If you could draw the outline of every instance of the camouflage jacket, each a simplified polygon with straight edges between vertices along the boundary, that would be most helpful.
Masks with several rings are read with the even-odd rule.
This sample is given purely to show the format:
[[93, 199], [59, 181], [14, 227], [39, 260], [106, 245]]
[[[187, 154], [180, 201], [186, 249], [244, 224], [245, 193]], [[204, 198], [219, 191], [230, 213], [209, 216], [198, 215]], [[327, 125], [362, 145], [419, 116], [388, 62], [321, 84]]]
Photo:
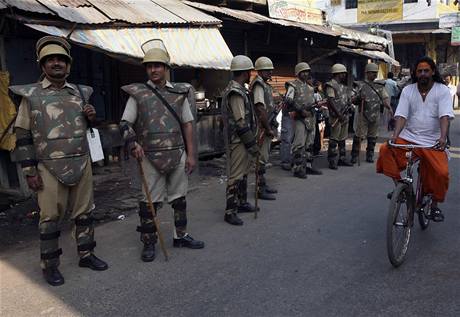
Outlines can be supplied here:
[[245, 116], [244, 119], [245, 125], [249, 127], [254, 134], [255, 134], [257, 128], [255, 119], [253, 106], [250, 98], [248, 90], [241, 86], [240, 84], [233, 80], [232, 79], [224, 90], [222, 94], [222, 109], [227, 128], [228, 138], [228, 143], [240, 143], [241, 141], [237, 133], [238, 127], [230, 105], [230, 96], [233, 94], [237, 94], [241, 96], [244, 100], [244, 112]]
[[287, 91], [290, 87], [294, 88], [295, 93], [292, 102], [293, 111], [299, 112], [303, 112], [304, 117], [301, 115], [296, 116], [296, 120], [301, 120], [306, 124], [308, 129], [315, 125], [316, 119], [313, 108], [315, 102], [314, 93], [314, 89], [306, 83], [305, 83], [297, 79], [293, 81], [286, 82], [285, 86]]
[[[87, 121], [83, 113], [83, 101], [76, 86], [71, 85], [75, 89], [65, 88], [58, 90], [43, 88], [40, 83], [8, 87], [13, 93], [27, 99], [30, 105], [31, 121], [30, 127], [36, 158], [40, 162], [62, 183], [66, 185], [76, 185], [80, 179], [88, 161], [89, 149], [86, 137]], [[91, 87], [80, 85], [80, 89], [84, 95], [84, 100], [88, 100], [93, 91]]]
[[250, 86], [251, 95], [253, 104], [254, 104], [254, 98], [252, 92], [253, 90], [255, 85], [259, 85], [263, 88], [264, 94], [265, 109], [267, 113], [270, 113], [274, 108], [273, 90], [271, 85], [263, 80], [258, 74], [251, 83]]
[[[383, 104], [383, 99], [388, 98], [388, 96], [383, 85], [375, 82], [370, 82], [366, 80], [366, 81], [360, 83], [360, 88], [359, 95], [361, 100], [364, 100], [363, 115], [369, 122], [375, 122], [379, 119], [380, 115], [380, 108]], [[359, 111], [361, 111], [361, 105], [359, 105]]]
[[[169, 172], [176, 168], [179, 163], [185, 148], [181, 125], [158, 97], [148, 88], [146, 83], [134, 83], [120, 88], [135, 99], [137, 103], [137, 119], [133, 126], [136, 140], [142, 147], [147, 157], [158, 170], [163, 173]], [[180, 118], [182, 111], [182, 106], [189, 93], [191, 85], [183, 83], [172, 83], [172, 87], [167, 86], [163, 89], [156, 89], [160, 94], [169, 104]], [[133, 136], [128, 133], [122, 133], [125, 140]]]
[[[328, 88], [331, 88], [334, 92], [335, 96], [332, 98], [334, 102], [334, 105], [339, 113], [344, 110], [347, 106], [349, 104], [350, 100], [349, 94], [346, 86], [337, 82], [334, 78], [325, 84], [326, 86], [326, 91], [327, 97], [331, 97], [328, 93]], [[332, 111], [330, 111], [330, 116], [334, 118], [336, 117], [336, 114]]]

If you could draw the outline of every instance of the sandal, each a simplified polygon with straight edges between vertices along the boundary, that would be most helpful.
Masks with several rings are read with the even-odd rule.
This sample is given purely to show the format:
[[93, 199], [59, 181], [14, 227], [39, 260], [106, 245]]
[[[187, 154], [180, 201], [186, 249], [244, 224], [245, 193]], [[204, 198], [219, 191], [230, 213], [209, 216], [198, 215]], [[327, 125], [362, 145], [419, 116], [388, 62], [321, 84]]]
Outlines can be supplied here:
[[432, 207], [431, 209], [431, 213], [430, 217], [432, 221], [437, 222], [443, 222], [444, 220], [444, 216], [441, 210], [437, 207]]

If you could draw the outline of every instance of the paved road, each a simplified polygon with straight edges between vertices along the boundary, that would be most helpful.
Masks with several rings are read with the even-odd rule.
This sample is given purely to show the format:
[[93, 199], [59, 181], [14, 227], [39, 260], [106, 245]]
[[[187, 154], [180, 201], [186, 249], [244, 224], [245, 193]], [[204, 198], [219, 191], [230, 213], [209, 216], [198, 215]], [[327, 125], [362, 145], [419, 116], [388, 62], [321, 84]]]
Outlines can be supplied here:
[[[109, 262], [110, 270], [103, 272], [94, 272], [79, 268], [73, 242], [67, 233], [62, 239], [63, 255], [61, 268], [67, 283], [60, 287], [50, 287], [43, 282], [38, 265], [38, 241], [1, 252], [1, 316], [400, 316], [460, 316], [460, 187], [460, 123], [458, 119], [452, 128], [454, 153], [450, 166], [452, 176], [448, 202], [442, 205], [446, 218], [445, 223], [432, 225], [425, 233], [416, 227], [413, 234], [407, 261], [401, 268], [395, 269], [388, 263], [385, 246], [385, 226], [388, 201], [385, 196], [391, 189], [391, 182], [383, 176], [375, 174], [373, 165], [363, 163], [362, 167], [344, 168], [338, 171], [324, 170], [324, 175], [301, 180], [290, 177], [288, 173], [275, 168], [269, 170], [269, 178], [275, 182], [280, 191], [277, 202], [263, 202], [259, 219], [254, 220], [251, 215], [242, 215], [246, 225], [233, 228], [222, 221], [225, 185], [215, 179], [207, 188], [194, 191], [190, 196], [190, 233], [207, 242], [205, 250], [169, 249], [172, 259], [165, 263], [160, 254], [154, 263], [144, 263], [139, 260], [140, 243], [135, 230], [138, 218], [133, 215], [122, 221], [108, 223], [97, 228], [97, 254]], [[161, 214], [162, 226], [167, 233], [172, 231], [171, 212], [168, 208]], [[171, 247], [171, 238], [168, 234], [167, 243]]]

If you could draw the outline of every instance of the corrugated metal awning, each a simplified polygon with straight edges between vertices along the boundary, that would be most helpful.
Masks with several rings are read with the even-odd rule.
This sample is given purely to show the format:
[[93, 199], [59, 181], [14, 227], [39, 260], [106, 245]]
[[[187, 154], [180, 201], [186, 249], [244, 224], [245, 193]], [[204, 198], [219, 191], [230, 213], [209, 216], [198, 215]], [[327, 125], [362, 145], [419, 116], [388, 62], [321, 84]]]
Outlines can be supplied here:
[[395, 66], [400, 66], [400, 63], [396, 60], [384, 52], [380, 51], [375, 51], [359, 49], [349, 48], [341, 46], [338, 46], [339, 49], [344, 52], [348, 53], [367, 57], [372, 59], [381, 60]]
[[387, 47], [389, 43], [389, 42], [386, 38], [379, 36], [356, 30], [347, 28], [337, 25], [332, 25], [332, 29], [336, 31], [341, 33], [341, 38], [363, 43], [373, 43], [381, 45], [385, 47]]
[[66, 37], [71, 33], [70, 37], [70, 41], [89, 48], [99, 50], [108, 55], [127, 61], [139, 63], [144, 55], [141, 49], [141, 44], [151, 39], [156, 38], [162, 39], [171, 57], [171, 63], [173, 66], [228, 70], [233, 56], [217, 27], [199, 28], [153, 28], [149, 27], [125, 28], [76, 29], [72, 31], [69, 29], [52, 26], [33, 24], [25, 24], [28, 26], [39, 31], [52, 35]]
[[328, 36], [332, 36], [337, 37], [341, 34], [329, 28], [324, 26], [290, 21], [279, 19], [270, 18], [260, 14], [249, 11], [238, 10], [234, 9], [230, 9], [225, 7], [221, 7], [194, 2], [188, 1], [182, 1], [186, 4], [192, 7], [212, 13], [217, 13], [229, 16], [238, 20], [249, 23], [269, 23], [289, 27], [293, 27], [301, 29], [305, 31], [310, 32], [322, 34]]
[[49, 14], [74, 23], [83, 24], [107, 24], [117, 22], [119, 23], [124, 22], [128, 24], [188, 25], [220, 25], [221, 21], [219, 19], [183, 4], [180, 0], [137, 0], [133, 1], [121, 0], [0, 0], [0, 3], [5, 3], [7, 7], [24, 11], [43, 14]]
[[392, 30], [392, 34], [402, 35], [405, 34], [450, 34], [452, 30], [448, 29], [419, 29], [411, 30], [407, 29], [409, 30], [393, 31]]

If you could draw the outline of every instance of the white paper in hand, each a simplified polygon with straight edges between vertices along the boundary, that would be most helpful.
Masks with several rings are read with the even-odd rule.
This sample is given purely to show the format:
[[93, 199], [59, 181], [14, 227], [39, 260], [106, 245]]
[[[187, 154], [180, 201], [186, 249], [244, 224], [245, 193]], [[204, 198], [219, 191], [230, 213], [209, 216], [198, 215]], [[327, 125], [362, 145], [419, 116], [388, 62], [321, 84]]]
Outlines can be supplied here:
[[92, 162], [96, 162], [104, 159], [104, 156], [101, 142], [99, 132], [97, 129], [93, 128], [87, 130], [87, 138], [89, 146], [90, 152], [90, 154]]

